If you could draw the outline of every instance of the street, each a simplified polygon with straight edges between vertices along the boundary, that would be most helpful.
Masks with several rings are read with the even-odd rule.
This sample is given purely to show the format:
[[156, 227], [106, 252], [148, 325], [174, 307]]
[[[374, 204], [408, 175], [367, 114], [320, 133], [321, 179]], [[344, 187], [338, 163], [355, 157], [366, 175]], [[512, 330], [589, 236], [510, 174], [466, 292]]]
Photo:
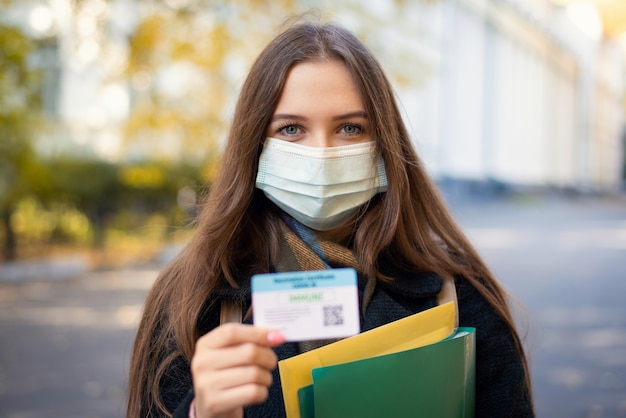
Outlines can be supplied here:
[[[531, 361], [537, 416], [541, 418], [599, 418], [626, 417], [626, 233], [626, 200], [622, 197], [601, 198], [523, 197], [467, 202], [452, 205], [453, 213], [494, 272], [521, 304], [513, 306], [522, 331], [527, 330], [526, 345]], [[92, 272], [72, 278], [48, 280], [44, 277], [25, 280], [0, 282], [0, 418], [119, 418], [125, 416], [125, 389], [128, 365], [135, 329], [143, 301], [160, 266], [149, 268]]]
[[93, 272], [75, 279], [48, 281], [32, 281], [16, 284], [0, 284], [0, 416], [4, 418], [37, 418], [52, 417], [75, 418], [115, 418], [125, 416], [125, 389], [128, 365], [137, 321], [145, 295], [157, 273], [156, 270]]
[[523, 306], [516, 310], [522, 332], [527, 329], [526, 348], [530, 357], [537, 413], [540, 418], [573, 418], [626, 417], [626, 275], [626, 204], [625, 200], [563, 199], [539, 199], [526, 197], [513, 202], [499, 202], [455, 208], [455, 213], [472, 241], [476, 244], [492, 270]]

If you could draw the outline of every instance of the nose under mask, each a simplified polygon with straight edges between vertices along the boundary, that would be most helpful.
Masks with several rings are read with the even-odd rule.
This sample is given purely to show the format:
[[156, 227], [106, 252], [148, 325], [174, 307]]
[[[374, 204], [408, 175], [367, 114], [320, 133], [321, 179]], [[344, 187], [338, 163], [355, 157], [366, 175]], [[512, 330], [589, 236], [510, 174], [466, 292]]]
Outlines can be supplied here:
[[323, 148], [311, 147], [274, 138], [267, 138], [259, 160], [259, 167], [256, 180], [256, 187], [264, 191], [265, 195], [281, 209], [303, 224], [313, 229], [322, 231], [332, 229], [344, 223], [357, 212], [359, 208], [376, 194], [387, 190], [387, 179], [382, 157], [375, 161], [375, 143], [371, 142], [335, 147]]

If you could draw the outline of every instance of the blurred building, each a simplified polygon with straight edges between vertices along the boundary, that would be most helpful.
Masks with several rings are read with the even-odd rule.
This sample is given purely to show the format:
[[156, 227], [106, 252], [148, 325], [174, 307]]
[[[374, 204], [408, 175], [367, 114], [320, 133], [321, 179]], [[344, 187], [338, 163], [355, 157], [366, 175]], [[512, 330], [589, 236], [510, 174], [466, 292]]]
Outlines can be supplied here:
[[[39, 152], [46, 154], [71, 153], [93, 158], [116, 158], [120, 141], [120, 128], [128, 114], [129, 92], [126, 84], [120, 81], [119, 75], [123, 73], [126, 37], [134, 27], [128, 25], [124, 27], [129, 18], [137, 18], [136, 13], [127, 14], [134, 1], [116, 0], [109, 2], [102, 0], [87, 0], [79, 3], [68, 0], [20, 0], [5, 2], [0, 17], [2, 23], [17, 26], [38, 43], [39, 48], [33, 59], [35, 66], [44, 70], [42, 95], [45, 114], [60, 123], [55, 126], [48, 126], [35, 145]], [[103, 39], [105, 33], [110, 36]]]
[[446, 0], [438, 3], [436, 7], [421, 6], [425, 31], [424, 39], [431, 51], [431, 61], [439, 70], [421, 87], [411, 91], [413, 107], [409, 111], [422, 153], [434, 174], [444, 178], [496, 182], [504, 185], [545, 186], [591, 190], [616, 190], [623, 187], [624, 145], [624, 48], [616, 37], [604, 37], [593, 9], [584, 10], [589, 21], [578, 27], [570, 15], [573, 8], [556, 6], [548, 1], [480, 0]]
[[[625, 49], [616, 36], [621, 28], [613, 22], [612, 32], [603, 31], [602, 20], [592, 1], [544, 0], [463, 0], [409, 1], [380, 0], [371, 2], [318, 0], [301, 2], [303, 7], [315, 6], [357, 33], [383, 58], [395, 53], [397, 59], [381, 59], [399, 87], [398, 92], [419, 151], [436, 178], [498, 183], [504, 185], [614, 191], [624, 187], [624, 135]], [[66, 131], [43, 137], [39, 148], [45, 152], [67, 151], [118, 159], [124, 122], [130, 111], [135, 80], [122, 79], [128, 50], [127, 41], [146, 9], [138, 6], [142, 0], [83, 0], [79, 11], [72, 9], [77, 3], [67, 0], [15, 0], [2, 14], [2, 21], [16, 22], [42, 40], [41, 64], [47, 71], [44, 99], [48, 112], [63, 121]], [[164, 3], [179, 7], [192, 0], [169, 0]], [[228, 25], [241, 31], [247, 25], [234, 21]], [[267, 21], [272, 33], [281, 19]], [[409, 54], [419, 56], [419, 64], [404, 58]], [[235, 9], [237, 3], [224, 3]]]

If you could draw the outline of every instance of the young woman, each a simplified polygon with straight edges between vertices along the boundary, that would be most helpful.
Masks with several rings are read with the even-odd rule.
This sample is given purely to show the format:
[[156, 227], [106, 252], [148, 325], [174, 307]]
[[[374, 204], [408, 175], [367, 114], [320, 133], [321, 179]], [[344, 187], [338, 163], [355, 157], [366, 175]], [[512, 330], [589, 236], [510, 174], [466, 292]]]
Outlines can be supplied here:
[[[132, 357], [129, 384], [128, 417], [280, 417], [285, 415], [276, 362], [325, 343], [317, 341], [287, 344], [279, 333], [252, 325], [250, 279], [256, 273], [352, 267], [358, 271], [362, 330], [368, 330], [435, 306], [445, 278], [456, 285], [460, 326], [476, 327], [476, 417], [534, 417], [527, 362], [507, 304], [505, 292], [452, 219], [414, 149], [398, 109], [391, 86], [374, 56], [356, 37], [339, 26], [303, 22], [282, 32], [261, 52], [244, 83], [234, 115], [219, 174], [202, 209], [195, 234], [181, 254], [164, 269], [147, 298]], [[240, 307], [243, 317], [225, 325], [219, 316], [224, 305]]]

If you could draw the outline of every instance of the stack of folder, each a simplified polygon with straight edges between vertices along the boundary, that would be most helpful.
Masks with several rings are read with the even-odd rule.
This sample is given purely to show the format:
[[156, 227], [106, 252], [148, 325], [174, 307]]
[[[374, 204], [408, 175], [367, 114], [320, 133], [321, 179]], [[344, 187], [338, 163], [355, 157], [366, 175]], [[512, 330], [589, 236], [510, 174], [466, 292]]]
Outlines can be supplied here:
[[455, 304], [451, 302], [279, 362], [279, 367], [287, 418], [405, 417], [412, 416], [446, 418], [472, 418], [474, 414], [475, 328], [454, 328]]

